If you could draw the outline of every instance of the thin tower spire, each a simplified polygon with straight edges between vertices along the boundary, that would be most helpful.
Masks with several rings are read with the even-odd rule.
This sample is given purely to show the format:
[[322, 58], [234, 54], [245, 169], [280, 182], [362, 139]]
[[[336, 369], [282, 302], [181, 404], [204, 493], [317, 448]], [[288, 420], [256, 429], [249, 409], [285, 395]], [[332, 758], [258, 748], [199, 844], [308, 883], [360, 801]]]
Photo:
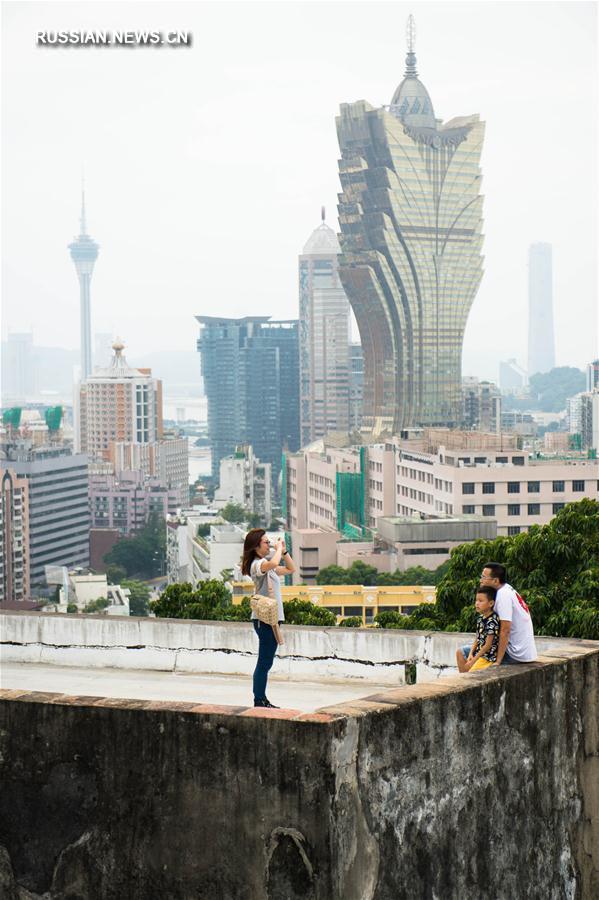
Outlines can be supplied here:
[[416, 40], [416, 29], [414, 17], [410, 14], [407, 21], [406, 28], [406, 37], [407, 51], [405, 76], [417, 77], [415, 48]]
[[81, 197], [81, 205], [80, 228], [80, 235], [87, 235], [86, 220], [85, 195], [85, 183], [84, 176], [82, 176]]

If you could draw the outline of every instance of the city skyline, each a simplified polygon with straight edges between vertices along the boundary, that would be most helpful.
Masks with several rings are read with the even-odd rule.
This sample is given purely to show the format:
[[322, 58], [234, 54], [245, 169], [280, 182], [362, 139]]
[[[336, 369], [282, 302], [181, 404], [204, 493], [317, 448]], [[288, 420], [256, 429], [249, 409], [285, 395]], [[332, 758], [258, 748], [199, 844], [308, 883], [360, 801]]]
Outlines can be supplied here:
[[[53, 3], [6, 9], [5, 36], [5, 157], [4, 332], [34, 330], [35, 343], [78, 347], [78, 291], [65, 247], [76, 213], [81, 163], [86, 166], [89, 230], [103, 247], [94, 275], [94, 331], [137, 334], [142, 353], [165, 346], [193, 350], [193, 316], [217, 306], [223, 315], [260, 314], [276, 319], [297, 317], [296, 256], [323, 203], [332, 211], [339, 188], [334, 120], [341, 103], [365, 98], [375, 105], [389, 103], [389, 86], [399, 82], [403, 69], [403, 33], [408, 12], [414, 11], [418, 32], [418, 58], [438, 116], [447, 120], [455, 111], [478, 112], [488, 125], [483, 164], [485, 272], [465, 334], [463, 373], [496, 379], [499, 359], [526, 360], [527, 256], [529, 244], [545, 240], [554, 246], [556, 364], [582, 367], [596, 355], [596, 148], [595, 9], [591, 3], [574, 3], [536, 4], [418, 4], [368, 4], [347, 4], [235, 6], [237, 30], [225, 28], [230, 15], [209, 4], [159, 4], [120, 4], [139, 25], [183, 19], [194, 32], [194, 47], [172, 51], [34, 48], [34, 29], [68, 25], [65, 8]], [[78, 26], [108, 27], [115, 15], [110, 5], [78, 7]], [[233, 134], [252, 135], [241, 155]], [[139, 78], [149, 87], [142, 100], [135, 94]], [[563, 159], [571, 159], [575, 144], [577, 162], [564, 172]], [[43, 147], [30, 129], [44, 129]], [[238, 265], [226, 267], [232, 251]]]

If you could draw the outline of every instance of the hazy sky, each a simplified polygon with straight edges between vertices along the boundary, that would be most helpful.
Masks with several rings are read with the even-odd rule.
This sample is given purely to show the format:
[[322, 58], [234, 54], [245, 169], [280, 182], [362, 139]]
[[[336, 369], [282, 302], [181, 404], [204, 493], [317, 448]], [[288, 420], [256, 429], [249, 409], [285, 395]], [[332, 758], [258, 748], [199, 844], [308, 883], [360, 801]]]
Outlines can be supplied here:
[[[121, 334], [132, 358], [157, 349], [194, 350], [197, 333], [195, 314], [297, 316], [297, 257], [326, 205], [328, 223], [335, 228], [338, 181], [335, 118], [340, 103], [365, 99], [375, 106], [388, 103], [404, 72], [406, 18], [411, 11], [416, 18], [418, 70], [440, 118], [478, 113], [486, 123], [483, 169], [485, 274], [470, 316], [464, 347], [464, 373], [497, 378], [497, 360], [515, 356], [525, 364], [527, 332], [527, 251], [533, 241], [553, 243], [557, 364], [584, 366], [597, 352], [597, 6], [589, 2], [392, 2], [217, 2], [64, 3], [10, 2], [3, 4], [3, 332], [33, 329], [37, 344], [79, 347], [78, 283], [66, 246], [78, 231], [81, 170], [85, 167], [89, 232], [102, 245], [92, 284], [93, 331]], [[35, 32], [43, 29], [191, 29], [192, 48], [35, 47]]]

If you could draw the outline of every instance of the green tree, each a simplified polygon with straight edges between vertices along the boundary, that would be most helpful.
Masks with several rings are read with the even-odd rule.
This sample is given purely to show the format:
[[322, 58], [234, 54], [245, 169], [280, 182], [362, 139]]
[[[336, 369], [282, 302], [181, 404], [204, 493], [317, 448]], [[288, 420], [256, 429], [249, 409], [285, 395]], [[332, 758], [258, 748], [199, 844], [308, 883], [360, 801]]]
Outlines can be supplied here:
[[347, 584], [358, 584], [366, 586], [371, 586], [376, 585], [378, 572], [375, 566], [369, 565], [360, 560], [355, 560], [347, 571]]
[[242, 505], [232, 502], [230, 502], [225, 505], [221, 511], [222, 518], [231, 523], [239, 524], [247, 521], [248, 513]]
[[363, 623], [361, 616], [350, 616], [341, 620], [339, 624], [342, 627], [348, 627], [353, 628], [362, 627]]
[[304, 625], [314, 625], [330, 627], [336, 625], [336, 617], [331, 611], [323, 607], [320, 607], [306, 600], [300, 600], [296, 598], [284, 602], [285, 621], [287, 624]]
[[195, 589], [188, 583], [168, 585], [157, 601], [152, 602], [150, 606], [157, 617], [181, 618], [205, 620], [220, 620], [236, 617], [230, 612], [231, 606], [231, 595], [221, 580], [211, 579], [199, 583]]
[[127, 573], [124, 567], [116, 564], [109, 564], [106, 568], [106, 573], [108, 584], [116, 585], [120, 585], [123, 580], [126, 579]]
[[150, 593], [148, 585], [141, 581], [129, 580], [125, 580], [121, 582], [121, 586], [130, 590], [129, 603], [130, 615], [135, 616], [148, 616], [149, 612], [149, 595]]
[[347, 579], [347, 574], [348, 570], [336, 565], [330, 565], [321, 569], [320, 569], [316, 577], [316, 583], [319, 585], [341, 585], [350, 583]]
[[550, 412], [559, 412], [565, 408], [567, 399], [584, 390], [585, 386], [585, 377], [582, 371], [573, 367], [564, 366], [555, 368], [546, 373], [537, 373], [532, 375], [529, 382], [532, 396], [536, 396], [539, 410]]
[[134, 537], [121, 539], [104, 557], [104, 562], [108, 565], [116, 565], [123, 568], [128, 576], [136, 575], [142, 578], [152, 578], [163, 573], [166, 556], [166, 527], [164, 519], [157, 514], [151, 514], [147, 524]]
[[447, 572], [438, 586], [434, 615], [441, 626], [453, 630], [464, 630], [473, 623], [473, 602], [481, 571], [486, 562], [497, 561], [506, 565], [509, 581], [525, 599], [530, 609], [537, 634], [599, 639], [599, 502], [585, 498], [579, 502], [566, 505], [547, 525], [531, 527], [528, 532], [512, 537], [500, 537], [492, 541], [477, 541], [461, 545], [453, 550]]
[[101, 613], [110, 605], [110, 601], [106, 598], [101, 597], [89, 602], [83, 609], [83, 613]]

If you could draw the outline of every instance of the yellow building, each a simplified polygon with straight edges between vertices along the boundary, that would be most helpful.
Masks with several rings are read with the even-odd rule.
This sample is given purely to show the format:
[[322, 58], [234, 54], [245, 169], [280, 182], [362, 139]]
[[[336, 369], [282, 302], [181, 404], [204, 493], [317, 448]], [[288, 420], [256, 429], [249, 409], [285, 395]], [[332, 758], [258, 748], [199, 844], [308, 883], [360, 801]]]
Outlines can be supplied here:
[[[391, 586], [329, 585], [315, 586], [305, 585], [291, 586], [286, 585], [282, 587], [283, 601], [295, 599], [307, 600], [317, 605], [328, 609], [336, 615], [339, 620], [351, 616], [361, 616], [364, 625], [371, 624], [378, 612], [393, 611], [409, 615], [415, 607], [423, 603], [434, 603], [436, 599], [436, 588], [432, 586]], [[250, 596], [255, 590], [252, 582], [234, 582], [233, 587], [233, 603], [238, 605], [245, 596]]]

